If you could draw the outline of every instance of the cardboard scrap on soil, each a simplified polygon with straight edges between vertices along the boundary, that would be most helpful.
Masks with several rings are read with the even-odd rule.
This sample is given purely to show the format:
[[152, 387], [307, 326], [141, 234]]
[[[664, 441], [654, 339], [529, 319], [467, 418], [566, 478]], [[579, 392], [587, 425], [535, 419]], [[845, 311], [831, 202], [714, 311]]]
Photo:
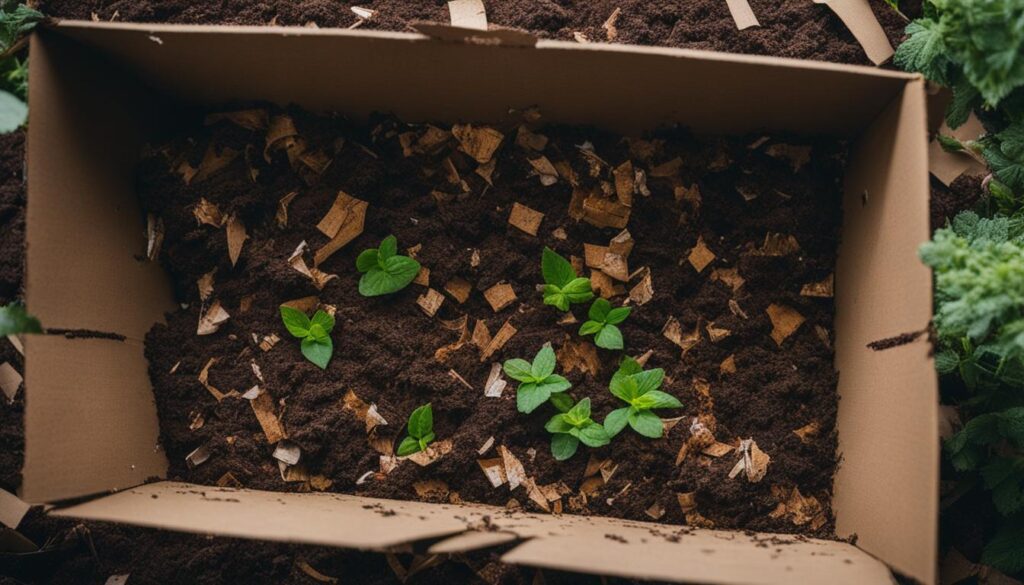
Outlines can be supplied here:
[[13, 402], [23, 382], [23, 377], [9, 362], [5, 362], [0, 365], [0, 388], [9, 403]]
[[754, 251], [754, 255], [767, 256], [784, 256], [800, 251], [800, 245], [793, 235], [770, 232], [765, 235], [764, 242], [760, 248]]
[[[578, 189], [574, 191], [573, 198], [579, 205], [579, 217], [588, 223], [599, 228], [613, 228], [622, 229], [626, 227], [632, 210], [617, 200], [610, 199], [599, 193], [594, 192], [584, 195], [585, 191]], [[574, 205], [571, 201], [570, 208], [571, 215]]]
[[743, 30], [750, 27], [760, 25], [747, 0], [726, 0], [728, 8], [738, 30]]
[[486, 362], [494, 353], [500, 349], [517, 333], [517, 329], [511, 325], [510, 320], [507, 320], [498, 331], [490, 340], [486, 347], [482, 350], [480, 358], [481, 363]]
[[260, 392], [255, 399], [250, 400], [250, 404], [265, 435], [268, 443], [273, 444], [287, 438], [287, 434], [276, 412], [275, 403], [271, 395], [264, 390]]
[[211, 384], [208, 379], [210, 368], [218, 361], [217, 358], [210, 358], [200, 372], [197, 378], [201, 385], [209, 391], [218, 402], [229, 396], [236, 396], [238, 395], [236, 391], [232, 390], [226, 393], [222, 392]]
[[239, 258], [245, 241], [248, 237], [244, 223], [235, 215], [228, 217], [226, 229], [227, 241], [229, 256], [232, 266], [236, 265]]
[[363, 421], [368, 434], [372, 432], [376, 427], [388, 424], [382, 415], [380, 415], [375, 404], [368, 404], [356, 395], [352, 389], [348, 390], [343, 398], [343, 409], [351, 411], [359, 420]]
[[820, 431], [820, 423], [817, 421], [812, 421], [804, 426], [791, 432], [793, 432], [804, 444], [809, 443], [813, 437], [817, 436]]
[[308, 266], [303, 256], [308, 246], [304, 239], [296, 248], [289, 257], [287, 261], [291, 267], [311, 280], [314, 285], [318, 290], [322, 290], [331, 279], [339, 278], [337, 274], [329, 274], [315, 267], [311, 268]]
[[485, 384], [484, 395], [488, 397], [501, 397], [502, 394], [508, 383], [502, 376], [503, 371], [500, 363], [493, 363], [487, 380]]
[[[472, 341], [468, 327], [468, 316], [464, 316], [456, 321], [452, 324], [458, 326], [454, 328], [445, 326], [450, 329], [455, 330], [460, 332], [460, 336], [455, 342], [441, 347], [436, 350], [434, 356], [438, 362], [446, 362], [450, 355], [465, 345], [466, 343]], [[443, 325], [446, 323], [442, 320]]]
[[282, 197], [279, 201], [277, 210], [275, 216], [275, 220], [280, 228], [286, 228], [288, 224], [288, 212], [290, 204], [298, 195], [298, 191], [292, 191]]
[[841, 20], [864, 50], [865, 54], [875, 65], [879, 65], [892, 57], [895, 52], [883, 28], [876, 18], [868, 1], [864, 0], [813, 0], [818, 4], [826, 4]]
[[218, 206], [210, 202], [204, 198], [200, 198], [200, 200], [193, 208], [193, 214], [199, 225], [208, 225], [219, 228], [225, 224], [225, 217], [220, 210]]
[[820, 281], [806, 284], [801, 288], [801, 296], [829, 298], [834, 297], [834, 274], [829, 274], [826, 278]]
[[428, 466], [443, 456], [451, 452], [453, 448], [453, 444], [451, 440], [446, 439], [441, 441], [436, 441], [428, 445], [427, 449], [413, 454], [404, 459], [408, 459], [421, 466]]
[[545, 155], [540, 157], [528, 159], [528, 163], [533, 167], [533, 173], [538, 176], [541, 184], [546, 187], [553, 185], [558, 182], [559, 173], [557, 169]]
[[474, 127], [468, 124], [462, 125], [453, 125], [451, 132], [459, 143], [459, 149], [481, 164], [488, 163], [491, 159], [504, 138], [502, 133], [490, 127]]
[[738, 291], [746, 281], [740, 276], [737, 268], [715, 268], [710, 275], [711, 280], [721, 282], [732, 288], [734, 293]]
[[752, 483], [758, 483], [765, 477], [771, 459], [769, 455], [761, 450], [753, 439], [743, 439], [740, 444], [739, 451], [741, 455], [740, 459], [732, 469], [729, 474], [729, 478], [735, 478], [740, 472], [744, 472], [748, 481]]
[[519, 203], [515, 202], [512, 207], [508, 221], [509, 224], [532, 236], [536, 236], [539, 228], [544, 216], [544, 214]]
[[165, 232], [164, 224], [162, 219], [151, 213], [147, 215], [147, 259], [154, 262], [158, 259], [164, 238]]
[[666, 322], [662, 329], [662, 335], [681, 348], [683, 357], [695, 346], [700, 342], [701, 338], [700, 332], [701, 324], [699, 320], [694, 330], [688, 333], [683, 333], [681, 324], [674, 316], [670, 316]]
[[707, 246], [704, 241], [702, 236], [699, 236], [697, 242], [688, 255], [688, 261], [698, 273], [702, 272], [711, 262], [715, 260], [716, 256]]
[[773, 325], [771, 337], [779, 346], [802, 325], [805, 319], [799, 312], [790, 307], [773, 303], [767, 307], [766, 311]]
[[216, 268], [200, 277], [197, 281], [197, 287], [200, 299], [200, 300], [204, 302], [209, 299], [213, 292], [214, 288], [214, 276], [216, 272]]
[[467, 301], [472, 290], [472, 285], [467, 281], [460, 277], [455, 277], [444, 285], [444, 289], [461, 305]]
[[222, 306], [219, 300], [215, 300], [201, 315], [197, 327], [197, 335], [203, 336], [212, 334], [219, 330], [220, 326], [230, 319], [230, 315]]
[[771, 493], [778, 501], [775, 509], [768, 514], [772, 519], [787, 518], [796, 526], [808, 525], [812, 530], [817, 530], [828, 521], [823, 507], [819, 500], [813, 496], [804, 496], [796, 486], [790, 488], [779, 485], [771, 485]]
[[498, 312], [505, 308], [517, 299], [514, 289], [508, 283], [503, 281], [496, 284], [482, 293], [494, 312]]
[[600, 370], [600, 360], [595, 346], [587, 341], [568, 338], [558, 350], [556, 356], [560, 368], [566, 372], [579, 371], [583, 373], [589, 373], [596, 377]]
[[425, 293], [419, 296], [416, 301], [417, 305], [429, 316], [433, 317], [437, 312], [443, 303], [444, 297], [441, 293], [431, 288], [428, 288]]
[[367, 202], [353, 197], [342, 191], [339, 191], [337, 197], [325, 216], [317, 225], [317, 229], [332, 240], [317, 250], [314, 256], [314, 266], [318, 266], [332, 255], [350, 242], [363, 232], [368, 204]]

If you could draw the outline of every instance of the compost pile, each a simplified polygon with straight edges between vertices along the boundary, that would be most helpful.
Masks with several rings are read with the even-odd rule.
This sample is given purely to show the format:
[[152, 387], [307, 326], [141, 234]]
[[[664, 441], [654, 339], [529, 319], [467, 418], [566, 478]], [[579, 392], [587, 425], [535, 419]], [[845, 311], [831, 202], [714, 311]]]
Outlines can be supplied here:
[[[836, 382], [830, 340], [832, 318], [831, 275], [836, 251], [844, 146], [830, 141], [803, 143], [758, 136], [730, 140], [698, 138], [673, 128], [641, 141], [583, 128], [541, 128], [538, 112], [525, 111], [501, 126], [410, 126], [385, 118], [359, 128], [338, 117], [252, 108], [209, 115], [188, 133], [152, 150], [140, 169], [140, 195], [148, 217], [152, 253], [171, 270], [182, 307], [150, 331], [145, 343], [172, 479], [274, 490], [327, 490], [390, 498], [480, 502], [538, 511], [559, 511], [765, 531], [829, 533], [831, 480], [835, 465]], [[527, 416], [516, 411], [516, 385], [495, 365], [511, 358], [531, 358], [550, 343], [576, 402], [589, 397], [595, 421], [624, 405], [607, 387], [624, 353], [666, 373], [662, 390], [678, 398], [683, 407], [657, 411], [664, 421], [664, 437], [651, 440], [626, 427], [606, 448], [581, 450], [566, 462], [553, 459], [544, 422], [558, 411], [545, 404]], [[633, 309], [620, 328], [625, 352], [599, 349], [578, 331], [590, 303], [573, 305], [568, 314], [546, 304], [538, 290], [544, 246], [570, 259], [598, 294]], [[355, 257], [390, 236], [423, 267], [412, 284], [395, 294], [362, 297]], [[333, 355], [325, 370], [306, 360], [280, 318], [281, 305], [334, 314]], [[425, 452], [399, 459], [393, 452], [411, 412], [424, 403], [432, 404], [435, 441]]]

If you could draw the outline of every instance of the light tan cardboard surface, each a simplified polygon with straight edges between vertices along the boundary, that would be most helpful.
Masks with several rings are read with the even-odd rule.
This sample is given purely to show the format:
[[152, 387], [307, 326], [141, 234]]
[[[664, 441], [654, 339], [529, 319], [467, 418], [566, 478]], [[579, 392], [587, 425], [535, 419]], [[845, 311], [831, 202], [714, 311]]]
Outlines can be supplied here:
[[750, 27], [760, 25], [747, 0], [726, 0], [729, 10], [738, 30], [743, 30]]
[[[947, 152], [936, 139], [929, 142], [929, 168], [931, 173], [948, 186], [964, 172], [982, 176], [988, 172], [987, 167], [977, 159], [963, 152]], [[985, 130], [979, 119], [972, 113], [966, 122], [955, 129], [950, 129], [944, 121], [937, 132], [943, 135], [952, 136], [963, 142], [976, 140], [984, 134]]]
[[815, 3], [826, 4], [843, 22], [863, 49], [866, 55], [874, 64], [879, 65], [888, 60], [895, 52], [884, 30], [881, 26], [873, 12], [868, 0], [814, 0]]
[[4, 490], [0, 489], [0, 525], [10, 528], [17, 528], [22, 519], [31, 506], [13, 494]]
[[842, 240], [836, 271], [836, 362], [839, 375], [840, 409], [837, 423], [842, 461], [835, 478], [834, 506], [839, 536], [857, 535], [859, 547], [879, 556], [903, 572], [929, 584], [935, 580], [938, 502], [937, 379], [926, 339], [902, 347], [876, 352], [865, 347], [868, 342], [926, 328], [932, 316], [931, 274], [917, 258], [917, 247], [929, 237], [926, 113], [922, 80], [909, 83], [907, 92], [881, 116], [854, 148], [847, 176]]
[[[920, 344], [876, 354], [863, 347], [868, 341], [924, 326], [930, 313], [930, 276], [916, 260], [916, 245], [927, 237], [927, 175], [922, 84], [915, 76], [853, 67], [691, 51], [540, 41], [535, 48], [476, 43], [506, 41], [494, 31], [449, 30], [437, 33], [445, 42], [409, 34], [298, 29], [127, 25], [64, 22], [57, 32], [44, 31], [34, 40], [32, 109], [57, 115], [65, 123], [30, 125], [30, 175], [41, 179], [29, 192], [29, 303], [38, 294], [47, 315], [64, 323], [85, 309], [96, 324], [113, 299], [130, 315], [117, 324], [134, 335], [156, 320], [167, 300], [154, 275], [123, 259], [141, 251], [141, 219], [124, 210], [133, 205], [127, 154], [112, 159], [89, 153], [144, 124], [142, 113], [131, 111], [138, 89], [116, 90], [115, 69], [91, 64], [92, 47], [106, 52], [170, 95], [190, 102], [213, 103], [235, 99], [263, 99], [362, 116], [374, 110], [391, 111], [409, 120], [498, 120], [512, 107], [539, 105], [549, 121], [597, 125], [631, 135], [673, 120], [702, 131], [725, 133], [772, 129], [858, 136], [881, 112], [853, 158], [844, 206], [848, 209], [837, 276], [837, 363], [840, 369], [840, 440], [845, 459], [837, 480], [835, 505], [842, 534], [858, 533], [864, 549], [920, 580], [933, 581], [937, 465], [934, 374]], [[37, 337], [27, 346], [29, 400], [26, 495], [48, 501], [134, 486], [166, 469], [161, 454], [152, 450], [158, 430], [140, 345], [129, 343]], [[397, 533], [348, 497], [318, 494], [223, 495], [224, 490], [157, 484], [94, 500], [66, 511], [70, 515], [202, 532], [379, 548], [414, 539], [460, 534], [475, 515], [469, 508], [404, 502], [392, 504], [410, 512], [426, 507], [433, 512]], [[880, 583], [883, 571], [865, 555], [846, 557], [787, 547], [786, 562], [765, 554], [756, 543], [720, 550], [740, 561], [705, 560], [704, 545], [635, 550], [640, 561], [611, 566], [622, 545], [604, 537], [608, 530], [639, 526], [634, 542], [644, 544], [642, 523], [543, 516], [513, 519], [500, 529], [537, 539], [508, 555], [515, 562], [580, 570], [718, 583], [818, 581], [825, 573], [842, 583]], [[94, 200], [72, 202], [105, 227], [78, 242], [95, 267], [61, 293], [44, 291], [69, 248], [54, 238], [66, 217], [57, 207], [66, 187], [61, 165], [69, 165], [78, 190]], [[506, 537], [464, 537], [434, 544], [439, 547], [482, 546]], [[107, 274], [129, 271], [134, 277], [127, 294], [112, 286]], [[92, 84], [76, 74], [58, 83], [58, 72], [81, 66], [96, 76]], [[92, 143], [85, 139], [103, 124], [105, 141]], [[44, 156], [37, 145], [49, 145], [59, 156]], [[863, 188], [871, 192], [866, 206], [858, 208]], [[284, 516], [268, 502], [287, 502]], [[85, 44], [68, 45], [60, 37], [73, 37]]]

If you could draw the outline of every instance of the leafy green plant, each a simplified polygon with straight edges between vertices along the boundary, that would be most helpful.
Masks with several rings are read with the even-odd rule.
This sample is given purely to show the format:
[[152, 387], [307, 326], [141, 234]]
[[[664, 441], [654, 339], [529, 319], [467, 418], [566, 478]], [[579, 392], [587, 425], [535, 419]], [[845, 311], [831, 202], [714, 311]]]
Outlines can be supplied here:
[[520, 382], [517, 392], [517, 408], [519, 412], [526, 413], [532, 412], [541, 405], [551, 399], [559, 410], [564, 410], [566, 404], [565, 397], [554, 398], [559, 394], [571, 388], [571, 383], [561, 375], [554, 374], [556, 363], [556, 356], [550, 344], [545, 344], [535, 357], [532, 364], [522, 359], [509, 359], [503, 365], [504, 372], [511, 378]]
[[570, 262], [546, 246], [542, 254], [542, 273], [545, 283], [543, 290], [543, 304], [551, 305], [563, 311], [568, 311], [570, 304], [587, 302], [593, 298], [590, 279], [582, 277], [578, 277], [575, 269]]
[[12, 132], [22, 126], [27, 119], [27, 106], [25, 102], [28, 87], [27, 78], [28, 73], [27, 60], [18, 59], [16, 55], [24, 46], [23, 39], [44, 17], [42, 13], [16, 1], [2, 0], [0, 4], [0, 133]]
[[656, 409], [677, 408], [683, 406], [677, 398], [659, 389], [665, 376], [662, 368], [644, 370], [634, 358], [626, 357], [622, 361], [618, 370], [613, 376], [610, 385], [611, 393], [630, 405], [613, 411], [605, 418], [604, 427], [609, 436], [613, 437], [623, 430], [627, 424], [640, 434], [650, 438], [660, 438], [663, 434], [663, 425], [661, 419], [652, 411]]
[[290, 334], [295, 337], [301, 339], [301, 351], [308, 361], [325, 370], [333, 352], [333, 344], [330, 334], [334, 327], [335, 323], [334, 317], [322, 310], [318, 310], [311, 319], [303, 312], [294, 308], [282, 305], [280, 311], [283, 323]]
[[566, 411], [555, 415], [546, 423], [545, 428], [552, 434], [551, 449], [552, 454], [556, 460], [561, 461], [571, 458], [576, 452], [580, 442], [592, 448], [596, 448], [609, 444], [610, 438], [603, 426], [591, 419], [591, 406], [589, 398], [584, 398]]
[[432, 405], [429, 403], [416, 408], [410, 415], [407, 426], [408, 435], [401, 442], [396, 452], [398, 456], [406, 456], [426, 450], [429, 444], [434, 441]]
[[23, 305], [17, 303], [13, 303], [5, 306], [0, 306], [0, 337], [8, 335], [26, 333], [42, 333], [42, 328], [39, 320], [27, 313]]
[[621, 331], [617, 326], [627, 318], [631, 312], [631, 307], [624, 307], [612, 308], [611, 303], [603, 298], [596, 298], [590, 308], [588, 315], [589, 319], [582, 324], [579, 330], [579, 335], [595, 335], [595, 345], [607, 349], [622, 349], [624, 345]]
[[357, 258], [356, 265], [359, 272], [364, 273], [359, 282], [359, 291], [361, 295], [368, 297], [378, 296], [396, 292], [406, 287], [415, 279], [421, 268], [419, 263], [415, 259], [397, 254], [397, 239], [391, 234], [383, 240], [378, 248], [364, 250]]
[[11, 50], [20, 39], [29, 32], [41, 21], [45, 18], [42, 13], [26, 5], [15, 0], [3, 0], [0, 4], [0, 55], [6, 56], [7, 52]]

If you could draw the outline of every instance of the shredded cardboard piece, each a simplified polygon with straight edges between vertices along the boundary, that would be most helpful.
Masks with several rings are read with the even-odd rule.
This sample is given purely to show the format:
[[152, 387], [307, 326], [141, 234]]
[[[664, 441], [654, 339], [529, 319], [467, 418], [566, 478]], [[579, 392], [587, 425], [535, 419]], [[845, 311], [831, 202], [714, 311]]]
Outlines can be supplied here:
[[683, 344], [683, 337], [681, 325], [677, 319], [673, 316], [669, 316], [661, 332], [664, 337], [673, 343], [681, 347]]
[[217, 358], [210, 358], [200, 372], [197, 378], [201, 385], [209, 391], [218, 402], [228, 396], [237, 395], [237, 392], [232, 390], [227, 393], [223, 393], [218, 389], [208, 382], [209, 372], [210, 368], [218, 361]]
[[709, 322], [705, 328], [712, 343], [716, 343], [726, 338], [732, 334], [731, 330], [725, 329], [720, 327], [716, 327], [713, 322]]
[[817, 421], [811, 421], [810, 423], [798, 429], [791, 431], [805, 444], [810, 443], [813, 438], [817, 436], [820, 431], [820, 423]]
[[866, 55], [875, 65], [879, 65], [892, 57], [895, 51], [889, 41], [887, 35], [875, 16], [867, 0], [813, 0], [818, 4], [825, 4], [840, 18], [856, 39], [863, 49]]
[[10, 334], [5, 337], [18, 353], [24, 356], [24, 347], [21, 339], [18, 335]]
[[0, 387], [9, 404], [13, 402], [23, 382], [23, 376], [8, 362], [3, 362], [0, 366]]
[[834, 274], [829, 274], [826, 278], [820, 281], [806, 284], [801, 288], [801, 296], [829, 298], [834, 297]]
[[486, 300], [494, 312], [499, 312], [515, 301], [517, 297], [512, 287], [506, 282], [502, 281], [487, 289], [483, 294]]
[[220, 326], [230, 319], [230, 315], [222, 306], [219, 300], [215, 300], [200, 317], [197, 328], [197, 335], [203, 336], [212, 334], [219, 330]]
[[228, 217], [226, 231], [229, 256], [232, 266], [236, 265], [239, 258], [245, 241], [248, 237], [244, 223], [235, 215]]
[[528, 159], [529, 164], [533, 167], [534, 174], [538, 176], [541, 184], [546, 187], [554, 185], [558, 181], [559, 173], [557, 169], [546, 156], [541, 156], [533, 159]]
[[644, 270], [643, 275], [638, 283], [629, 290], [629, 298], [631, 302], [639, 306], [644, 305], [652, 299], [654, 294], [651, 271], [646, 266], [640, 270]]
[[450, 490], [448, 484], [443, 481], [436, 479], [428, 479], [414, 482], [413, 486], [415, 491], [419, 497], [428, 499], [435, 498], [446, 498]]
[[193, 214], [197, 221], [198, 225], [208, 225], [219, 228], [224, 225], [226, 219], [220, 210], [218, 206], [210, 202], [204, 198], [200, 198], [199, 202], [193, 207]]
[[205, 180], [224, 169], [234, 161], [240, 152], [227, 147], [218, 150], [212, 142], [207, 148], [196, 172], [191, 178], [191, 182], [200, 182]]
[[268, 392], [262, 390], [256, 398], [250, 401], [251, 406], [264, 433], [268, 443], [273, 444], [287, 438], [287, 434], [282, 424], [275, 411], [275, 402]]
[[728, 8], [738, 30], [744, 30], [750, 27], [760, 25], [747, 0], [726, 0]]
[[811, 529], [816, 530], [828, 521], [822, 505], [815, 496], [803, 496], [797, 487], [788, 488], [780, 485], [771, 485], [771, 493], [778, 501], [775, 509], [768, 516], [775, 519], [782, 518], [787, 518], [796, 526], [808, 525]]
[[335, 577], [329, 576], [322, 573], [314, 568], [305, 560], [300, 558], [295, 561], [295, 566], [305, 574], [315, 581], [322, 583], [338, 583], [339, 579]]
[[237, 488], [243, 488], [244, 486], [241, 481], [236, 478], [231, 472], [226, 472], [216, 481], [216, 485], [220, 487]]
[[952, 152], [945, 150], [937, 139], [938, 135], [951, 136], [963, 142], [976, 140], [986, 132], [980, 121], [972, 112], [965, 123], [955, 129], [951, 129], [944, 121], [936, 133], [936, 138], [931, 141], [928, 147], [929, 171], [947, 187], [960, 176], [965, 173], [973, 175], [985, 175], [988, 171], [986, 165], [969, 152]]
[[297, 465], [301, 458], [301, 449], [299, 445], [289, 440], [285, 439], [277, 443], [272, 455], [273, 458], [287, 465], [292, 466]]
[[[314, 257], [314, 266], [318, 266], [333, 254], [349, 243], [363, 232], [368, 204], [367, 202], [353, 197], [342, 191], [339, 191], [335, 201], [329, 211], [317, 226], [320, 231], [332, 239], [316, 251]], [[334, 234], [329, 234], [330, 230]]]
[[222, 120], [226, 120], [242, 128], [254, 131], [261, 130], [268, 127], [269, 123], [269, 117], [267, 109], [257, 108], [227, 112], [223, 112], [208, 114], [204, 120], [204, 124], [208, 126], [215, 124]]
[[266, 162], [271, 163], [270, 153], [281, 148], [290, 149], [295, 143], [295, 138], [299, 135], [290, 116], [282, 114], [272, 117], [265, 136], [265, 146], [263, 155]]
[[355, 6], [349, 7], [353, 13], [361, 20], [368, 20], [377, 14], [377, 11], [363, 7]]
[[601, 272], [612, 278], [622, 282], [627, 282], [630, 275], [626, 258], [619, 254], [613, 253], [609, 251], [604, 256], [600, 269]]
[[481, 363], [486, 362], [494, 353], [500, 349], [517, 333], [517, 329], [511, 325], [510, 320], [507, 320], [493, 337], [482, 351], [480, 358]]
[[600, 371], [600, 360], [596, 347], [589, 341], [568, 338], [558, 350], [556, 356], [560, 368], [566, 372], [579, 371], [583, 373], [589, 373], [596, 377]]
[[765, 309], [773, 325], [771, 336], [777, 345], [781, 346], [783, 342], [799, 328], [806, 319], [794, 309], [785, 305], [781, 305], [773, 303]]
[[421, 466], [428, 466], [443, 456], [451, 452], [453, 448], [452, 440], [436, 441], [428, 445], [427, 449], [413, 454], [404, 459], [408, 459]]
[[129, 572], [124, 574], [116, 574], [110, 575], [104, 583], [104, 585], [126, 585], [131, 574]]
[[604, 261], [604, 257], [608, 252], [608, 247], [597, 245], [584, 243], [584, 260], [587, 267], [599, 270]]
[[621, 13], [621, 8], [616, 7], [605, 22], [602, 24], [602, 28], [606, 30], [606, 37], [608, 41], [615, 41], [618, 35], [617, 29], [615, 25], [619, 16]]
[[710, 276], [711, 280], [718, 281], [732, 288], [733, 292], [737, 292], [741, 288], [745, 281], [739, 274], [738, 268], [719, 268], [713, 269]]
[[732, 445], [716, 441], [716, 442], [702, 450], [701, 453], [710, 457], [716, 458], [720, 458], [730, 453], [737, 448]]
[[628, 207], [632, 207], [633, 198], [636, 188], [635, 184], [636, 178], [632, 162], [628, 160], [613, 169], [613, 175], [616, 195], [620, 203]]
[[736, 372], [735, 354], [731, 354], [727, 357], [720, 363], [719, 370], [721, 374], [731, 374]]
[[687, 492], [685, 493], [677, 493], [677, 502], [681, 510], [684, 514], [696, 510], [696, 492]]
[[487, 127], [475, 127], [469, 124], [461, 125], [456, 124], [452, 128], [451, 133], [459, 143], [459, 149], [481, 164], [489, 163], [504, 138], [502, 133], [493, 128]]
[[749, 319], [749, 317], [739, 304], [735, 299], [729, 299], [728, 306], [733, 315], [737, 316], [743, 319]]
[[463, 378], [458, 372], [453, 369], [448, 369], [448, 375], [454, 379], [454, 380], [470, 390], [474, 390], [473, 389], [472, 385]]
[[204, 444], [198, 447], [187, 455], [186, 454], [185, 461], [190, 468], [194, 468], [207, 461], [211, 457], [212, 453], [208, 446]]
[[437, 312], [443, 303], [444, 297], [441, 293], [429, 287], [424, 294], [419, 296], [416, 301], [417, 305], [429, 316], [433, 317]]
[[544, 150], [548, 142], [548, 137], [542, 134], [532, 132], [526, 125], [520, 125], [518, 128], [515, 141], [516, 145], [526, 150], [530, 150], [539, 152]]
[[801, 246], [793, 235], [770, 232], [766, 233], [764, 241], [761, 247], [753, 252], [755, 255], [768, 256], [783, 256], [798, 252]]
[[444, 289], [461, 305], [467, 301], [472, 290], [472, 285], [467, 281], [460, 277], [454, 277], [444, 285]]
[[[466, 315], [457, 320], [459, 326], [456, 330], [460, 332], [460, 336], [455, 342], [441, 347], [436, 350], [434, 356], [436, 361], [444, 363], [449, 358], [451, 354], [458, 350], [471, 340], [467, 324], [469, 319]], [[446, 324], [442, 319], [442, 325]]]
[[502, 366], [498, 363], [493, 363], [488, 378], [485, 384], [484, 395], [488, 397], [496, 398], [501, 396], [508, 383], [502, 376]]
[[154, 262], [158, 259], [164, 238], [165, 232], [164, 224], [162, 219], [151, 213], [147, 215], [147, 259]]
[[295, 270], [310, 279], [314, 285], [318, 290], [322, 290], [331, 279], [339, 278], [337, 274], [329, 274], [315, 267], [311, 268], [308, 266], [303, 256], [308, 246], [304, 239], [296, 248], [287, 260], [288, 264]]
[[422, 286], [429, 287], [429, 283], [430, 269], [422, 265], [417, 275], [411, 283], [416, 284]]
[[308, 313], [318, 306], [319, 302], [319, 298], [314, 295], [291, 300], [282, 303], [282, 306], [290, 307], [303, 312]]
[[631, 209], [617, 201], [606, 198], [598, 194], [590, 194], [583, 199], [581, 205], [581, 215], [583, 220], [598, 228], [610, 227], [620, 229], [627, 227]]
[[288, 212], [290, 204], [298, 195], [298, 191], [292, 191], [282, 197], [279, 201], [277, 210], [275, 216], [275, 220], [280, 228], [286, 228], [288, 224]]
[[483, 455], [490, 450], [494, 444], [495, 438], [491, 435], [477, 451], [478, 455]]
[[343, 398], [343, 408], [350, 411], [360, 420], [364, 422], [365, 428], [368, 435], [377, 427], [389, 424], [382, 415], [380, 415], [375, 404], [367, 403], [357, 396], [353, 390], [349, 389]]
[[470, 337], [470, 342], [482, 351], [489, 345], [492, 339], [491, 335], [485, 321], [478, 319], [475, 323], [472, 333]]
[[501, 457], [486, 459], [478, 459], [477, 462], [490, 484], [495, 488], [500, 487], [508, 482], [503, 461]]
[[716, 259], [716, 255], [708, 248], [704, 241], [702, 236], [699, 236], [696, 244], [691, 250], [688, 256], [688, 261], [698, 273], [702, 272], [710, 263]]
[[649, 517], [656, 521], [661, 519], [665, 515], [666, 511], [665, 507], [658, 502], [655, 502], [645, 510], [645, 514]]
[[214, 276], [216, 272], [216, 268], [201, 276], [197, 281], [197, 287], [199, 294], [200, 300], [204, 302], [209, 299], [213, 292], [214, 288]]
[[266, 352], [273, 348], [280, 340], [280, 337], [276, 334], [270, 334], [265, 336], [259, 341], [258, 345], [262, 351]]
[[544, 214], [519, 203], [515, 202], [512, 207], [508, 222], [511, 225], [532, 236], [536, 236], [539, 228], [544, 216]]
[[508, 448], [500, 444], [497, 450], [501, 459], [510, 490], [514, 490], [519, 486], [530, 480], [521, 462]]
[[748, 481], [752, 483], [757, 483], [761, 481], [766, 474], [771, 459], [769, 455], [761, 450], [753, 439], [745, 439], [740, 442], [738, 451], [741, 455], [740, 459], [732, 469], [729, 474], [730, 479], [735, 478], [740, 472], [744, 472]]
[[488, 26], [485, 8], [482, 0], [450, 0], [448, 4], [451, 26], [479, 30], [487, 30]]

